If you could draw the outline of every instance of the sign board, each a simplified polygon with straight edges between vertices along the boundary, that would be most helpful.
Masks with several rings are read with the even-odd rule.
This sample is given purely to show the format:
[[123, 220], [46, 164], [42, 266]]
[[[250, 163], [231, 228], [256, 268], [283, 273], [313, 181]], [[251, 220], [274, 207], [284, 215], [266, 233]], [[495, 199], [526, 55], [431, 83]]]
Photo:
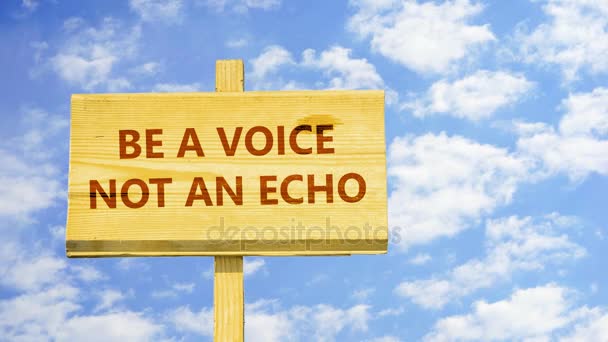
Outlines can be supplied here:
[[107, 94], [73, 95], [72, 102], [69, 187], [68, 192], [67, 253], [69, 257], [189, 255], [314, 255], [386, 253], [387, 247], [386, 166], [384, 132], [384, 91], [281, 91], [275, 92], [137, 94]]

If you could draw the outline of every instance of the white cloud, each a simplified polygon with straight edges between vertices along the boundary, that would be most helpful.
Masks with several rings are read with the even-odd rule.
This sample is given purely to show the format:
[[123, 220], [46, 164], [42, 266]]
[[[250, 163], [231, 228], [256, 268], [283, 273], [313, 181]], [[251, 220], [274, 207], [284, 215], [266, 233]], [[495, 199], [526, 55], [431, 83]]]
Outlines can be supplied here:
[[214, 279], [214, 267], [212, 264], [210, 267], [205, 270], [202, 274], [202, 277], [205, 279], [209, 280]]
[[[338, 334], [348, 330], [356, 333], [368, 331], [368, 322], [371, 318], [369, 311], [370, 307], [366, 305], [356, 305], [350, 308], [342, 309], [323, 304], [308, 306], [295, 306], [288, 309], [281, 309], [278, 300], [267, 300], [263, 299], [245, 305], [245, 340], [253, 342], [269, 342], [311, 340], [323, 342], [336, 341]], [[167, 320], [173, 324], [178, 331], [188, 332], [204, 336], [213, 336], [213, 308], [203, 308], [198, 312], [194, 312], [188, 307], [181, 307], [167, 314]]]
[[490, 288], [500, 281], [508, 280], [514, 272], [521, 271], [541, 270], [547, 265], [559, 265], [565, 261], [578, 259], [586, 255], [585, 249], [570, 240], [566, 231], [576, 229], [579, 223], [573, 218], [551, 214], [540, 220], [534, 220], [530, 217], [520, 218], [514, 216], [502, 219], [487, 221], [486, 230], [485, 257], [481, 259], [472, 259], [454, 269], [444, 276], [423, 280], [406, 281], [400, 284], [395, 290], [398, 295], [409, 298], [415, 303], [426, 308], [440, 308], [450, 301], [454, 301], [475, 291], [482, 288]]
[[346, 310], [339, 309], [326, 305], [318, 305], [311, 309], [312, 319], [314, 323], [315, 336], [315, 340], [320, 341], [334, 341], [337, 334], [341, 332], [344, 328], [349, 327], [353, 331], [366, 332], [368, 329], [368, 321], [370, 320], [369, 307], [368, 305], [359, 304]]
[[128, 258], [124, 257], [126, 258], [120, 258], [116, 263], [116, 267], [120, 270], [126, 272], [130, 271], [134, 271], [143, 272], [148, 270], [149, 269], [149, 265], [144, 262], [140, 259], [134, 258]]
[[398, 342], [403, 341], [397, 337], [388, 335], [386, 336], [385, 336], [374, 338], [370, 340], [366, 340], [366, 342]]
[[281, 4], [282, 0], [245, 0], [244, 3], [247, 7], [252, 8], [257, 8], [267, 10], [278, 8]]
[[392, 308], [384, 309], [382, 310], [377, 313], [377, 317], [381, 317], [394, 316], [398, 316], [405, 312], [405, 309], [402, 307], [398, 307], [400, 308]]
[[520, 136], [517, 143], [518, 149], [521, 153], [538, 159], [542, 162], [545, 171], [549, 174], [564, 172], [573, 180], [581, 180], [591, 173], [608, 174], [608, 140], [606, 136], [608, 132], [608, 88], [597, 88], [589, 93], [572, 94], [561, 103], [566, 112], [562, 118], [557, 129], [543, 123], [516, 123], [516, 128]]
[[35, 341], [48, 340], [49, 336], [53, 336], [62, 326], [68, 315], [78, 310], [81, 307], [75, 303], [79, 292], [76, 288], [65, 285], [59, 285], [44, 291], [24, 294], [8, 299], [0, 300], [0, 336], [9, 340], [14, 340], [18, 339]]
[[253, 81], [255, 89], [268, 87], [267, 86], [273, 82], [265, 78], [269, 75], [276, 72], [281, 67], [295, 64], [293, 59], [291, 53], [281, 46], [275, 45], [265, 47], [261, 54], [250, 61], [252, 67], [247, 79]]
[[246, 305], [245, 324], [245, 340], [255, 342], [275, 342], [288, 340], [297, 340], [298, 328], [300, 328], [294, 320], [298, 318], [292, 317], [288, 311], [281, 311], [274, 307], [275, 301], [260, 300], [254, 303]]
[[0, 162], [3, 166], [0, 170], [0, 181], [3, 185], [3, 190], [0, 194], [0, 217], [15, 219], [22, 221], [27, 221], [31, 219], [31, 215], [35, 212], [55, 205], [59, 199], [64, 198], [65, 193], [60, 180], [62, 176], [53, 160], [58, 152], [65, 153], [63, 149], [68, 147], [54, 143], [58, 137], [67, 132], [68, 121], [65, 117], [51, 114], [36, 108], [23, 108], [21, 127], [15, 127], [17, 136], [7, 137], [0, 143]]
[[8, 216], [23, 219], [27, 219], [32, 212], [47, 208], [55, 204], [58, 199], [63, 195], [63, 190], [59, 180], [58, 170], [51, 163], [45, 163], [35, 166], [35, 163], [24, 160], [4, 150], [0, 146], [0, 164], [4, 166], [0, 170], [0, 182], [4, 184], [2, 193], [0, 191], [0, 216]]
[[[353, 58], [351, 49], [338, 46], [334, 46], [318, 53], [312, 49], [303, 50], [301, 61], [296, 61], [290, 52], [281, 46], [274, 45], [266, 47], [260, 55], [249, 61], [252, 67], [246, 79], [252, 83], [254, 89], [280, 89], [285, 90], [306, 88], [313, 89], [385, 89], [386, 104], [392, 105], [398, 102], [398, 93], [386, 85], [377, 71], [374, 65], [364, 58]], [[280, 72], [290, 71], [305, 72], [310, 70], [321, 72], [323, 76], [314, 84], [302, 84], [292, 80], [286, 81]]]
[[240, 39], [236, 39], [228, 40], [225, 45], [229, 48], [235, 49], [244, 47], [248, 45], [248, 41], [244, 38], [238, 38]]
[[415, 244], [427, 243], [437, 238], [453, 236], [463, 230], [475, 225], [481, 217], [492, 212], [498, 207], [509, 203], [519, 183], [528, 177], [529, 162], [509, 153], [506, 149], [478, 143], [459, 136], [450, 137], [443, 133], [437, 135], [429, 133], [418, 137], [396, 137], [390, 145], [388, 152], [388, 175], [391, 179], [393, 188], [389, 197], [389, 223], [399, 238], [399, 244], [403, 249]]
[[194, 312], [187, 306], [182, 306], [168, 313], [167, 318], [175, 327], [179, 331], [193, 333], [204, 336], [213, 336], [214, 313], [212, 308], [203, 308], [198, 312]]
[[86, 294], [74, 286], [59, 280], [44, 289], [34, 290], [6, 299], [0, 300], [0, 336], [7, 340], [14, 341], [45, 341], [49, 340], [64, 341], [142, 341], [147, 341], [159, 338], [163, 332], [162, 327], [141, 314], [130, 311], [116, 311], [99, 315], [87, 315], [79, 314], [82, 309], [80, 302]]
[[599, 285], [595, 282], [590, 285], [590, 290], [591, 294], [597, 294], [599, 290]]
[[560, 132], [565, 135], [583, 135], [583, 136], [595, 134], [600, 135], [604, 135], [608, 133], [608, 88], [596, 88], [590, 93], [583, 93], [571, 94], [562, 104], [566, 111], [566, 113], [560, 122], [559, 127]]
[[91, 294], [97, 294], [97, 290], [89, 283], [85, 291], [75, 285], [83, 281], [100, 280], [100, 272], [89, 267], [84, 267], [68, 264], [64, 258], [59, 258], [51, 253], [38, 243], [30, 242], [20, 245], [13, 241], [7, 240], [5, 235], [4, 245], [0, 252], [0, 287], [11, 288], [18, 293], [10, 297], [0, 299], [0, 336], [6, 341], [78, 341], [82, 340], [93, 341], [140, 341], [157, 340], [163, 332], [162, 327], [140, 313], [118, 310], [112, 305], [124, 297], [119, 292], [110, 290], [99, 293], [100, 302], [93, 311], [105, 310], [105, 314], [91, 315], [83, 312]]
[[79, 30], [72, 32], [66, 42], [49, 61], [53, 69], [63, 80], [73, 85], [81, 87], [86, 90], [92, 90], [100, 88], [105, 88], [110, 91], [118, 91], [130, 88], [131, 84], [127, 79], [113, 76], [113, 69], [125, 59], [133, 57], [136, 51], [136, 46], [140, 36], [140, 28], [135, 26], [129, 30], [121, 25], [119, 21], [106, 17], [98, 28], [80, 25]]
[[359, 302], [364, 302], [368, 300], [369, 298], [377, 290], [374, 288], [364, 288], [356, 290], [351, 294], [352, 298]]
[[258, 259], [244, 259], [243, 270], [245, 278], [246, 277], [252, 276], [263, 269], [266, 262], [262, 259], [256, 258]]
[[[22, 247], [16, 247], [5, 244], [3, 247], [7, 253], [3, 253], [5, 257], [0, 264], [0, 284], [22, 290], [36, 290], [50, 284], [55, 283], [62, 278], [62, 272], [67, 266], [65, 260], [46, 254], [34, 254], [27, 256], [20, 250]], [[9, 253], [18, 253], [15, 255], [9, 255]]]
[[491, 303], [482, 300], [474, 303], [471, 314], [451, 316], [440, 320], [435, 324], [432, 332], [425, 337], [425, 341], [438, 341], [519, 340], [548, 340], [548, 336], [551, 332], [564, 326], [570, 322], [573, 317], [570, 311], [572, 307], [568, 289], [550, 284], [548, 285], [515, 291], [509, 299]]
[[307, 281], [305, 285], [309, 287], [317, 285], [321, 283], [327, 282], [329, 280], [329, 276], [326, 274], [323, 273], [319, 274], [315, 274], [311, 279]]
[[349, 19], [348, 28], [363, 38], [369, 38], [373, 50], [392, 60], [420, 73], [442, 73], [450, 71], [476, 48], [496, 39], [487, 25], [471, 25], [470, 20], [477, 16], [483, 9], [483, 5], [465, 0], [444, 1], [440, 3], [434, 2], [427, 2], [419, 3], [415, 1], [385, 0], [380, 2], [367, 0], [351, 0], [351, 4], [357, 12]]
[[49, 227], [50, 232], [54, 240], [55, 239], [57, 241], [64, 241], [65, 239], [65, 226], [63, 225], [56, 225]]
[[70, 32], [75, 30], [83, 26], [85, 23], [84, 19], [80, 17], [69, 17], [68, 19], [64, 20], [63, 24], [63, 28], [65, 31]]
[[165, 83], [159, 83], [154, 85], [152, 91], [157, 92], [196, 92], [200, 91], [201, 87], [200, 83], [195, 83], [187, 84]]
[[432, 258], [429, 254], [426, 254], [420, 253], [418, 254], [412, 258], [409, 259], [408, 262], [413, 265], [423, 265], [429, 262]]
[[443, 114], [475, 121], [491, 117], [498, 109], [515, 103], [533, 88], [533, 83], [529, 81], [522, 75], [499, 71], [495, 72], [483, 70], [479, 70], [474, 73], [461, 79], [451, 82], [445, 79], [435, 82], [423, 96], [416, 96], [416, 100], [403, 104], [402, 109], [412, 110], [415, 116], [420, 117], [437, 114]]
[[195, 283], [173, 283], [170, 289], [153, 291], [151, 292], [151, 296], [155, 298], [175, 298], [179, 296], [179, 293], [184, 293], [189, 294], [193, 292], [195, 287]]
[[568, 82], [577, 79], [581, 69], [593, 74], [608, 73], [608, 61], [605, 57], [608, 53], [608, 4], [604, 1], [580, 0], [549, 0], [544, 2], [542, 7], [548, 19], [530, 32], [526, 29], [521, 29], [516, 34], [515, 44], [525, 62], [555, 65], [560, 67], [565, 78]]
[[154, 62], [147, 62], [132, 68], [128, 71], [136, 75], [143, 76], [152, 76], [156, 74], [160, 71], [161, 67], [160, 63]]
[[99, 304], [95, 307], [94, 311], [101, 311], [111, 309], [116, 303], [121, 301], [125, 299], [125, 295], [121, 292], [116, 290], [110, 289], [106, 289], [98, 292], [99, 300]]
[[129, 311], [125, 311], [92, 316], [75, 316], [66, 321], [56, 333], [53, 337], [58, 341], [89, 341], [93, 342], [124, 341], [149, 341], [158, 339], [163, 327], [137, 313]]
[[86, 282], [90, 282], [100, 280], [106, 277], [98, 270], [94, 267], [89, 265], [71, 265], [70, 268], [74, 274], [75, 273], [77, 278], [81, 280]]
[[307, 49], [302, 53], [303, 59], [302, 64], [305, 66], [315, 68], [323, 71], [329, 80], [327, 88], [332, 89], [359, 89], [363, 88], [370, 89], [374, 89], [383, 88], [383, 80], [377, 72], [375, 67], [365, 59], [355, 59], [351, 57], [352, 50], [339, 46], [335, 46], [324, 51], [323, 50], [317, 58], [315, 50], [311, 49]]
[[35, 11], [37, 8], [39, 4], [39, 2], [35, 0], [22, 0], [21, 2], [22, 6], [26, 11], [31, 12]]
[[195, 283], [176, 283], [172, 285], [173, 289], [180, 292], [191, 293], [192, 293], [195, 287]]
[[575, 325], [573, 332], [567, 336], [562, 337], [559, 341], [566, 342], [593, 341], [608, 341], [608, 313], [596, 308], [589, 310], [589, 315]]
[[246, 13], [250, 9], [256, 9], [268, 11], [277, 9], [281, 6], [282, 0], [206, 0], [205, 5], [218, 11], [223, 11], [227, 8], [231, 9], [238, 13]]
[[181, 21], [182, 11], [183, 7], [182, 0], [130, 0], [129, 2], [130, 8], [138, 14], [144, 21], [148, 21], [179, 22]]

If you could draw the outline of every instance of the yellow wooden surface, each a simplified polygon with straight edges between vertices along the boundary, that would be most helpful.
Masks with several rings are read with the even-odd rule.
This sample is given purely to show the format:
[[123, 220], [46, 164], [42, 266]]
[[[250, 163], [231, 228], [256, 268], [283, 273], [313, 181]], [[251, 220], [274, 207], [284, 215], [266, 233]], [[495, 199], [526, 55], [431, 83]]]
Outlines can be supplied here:
[[218, 60], [216, 63], [216, 79], [215, 83], [216, 87], [216, 92], [244, 92], [244, 68], [242, 60]]
[[243, 256], [216, 256], [214, 262], [214, 341], [219, 342], [242, 342], [244, 339], [244, 289], [243, 266]]
[[229, 342], [243, 341], [244, 337], [244, 290], [243, 267], [243, 256], [216, 256], [214, 263], [215, 272], [214, 279], [214, 341], [219, 342], [231, 341]]
[[[214, 341], [218, 342], [233, 341], [243, 342], [244, 338], [244, 291], [243, 260], [243, 256], [216, 256], [214, 262]], [[221, 60], [216, 62], [216, 91], [221, 92], [240, 92], [244, 91], [244, 68], [242, 60]]]
[[[386, 178], [384, 131], [384, 95], [382, 91], [333, 91], [221, 92], [237, 83], [243, 84], [242, 77], [235, 81], [217, 81], [218, 93], [124, 94], [73, 95], [72, 102], [69, 191], [66, 253], [71, 257], [183, 255], [316, 255], [385, 253], [387, 245]], [[172, 177], [165, 190], [165, 207], [158, 208], [156, 188], [149, 184], [149, 200], [145, 206], [135, 209], [126, 207], [118, 196], [116, 208], [108, 208], [101, 198], [97, 197], [97, 209], [90, 209], [89, 180], [96, 180], [107, 189], [110, 179], [116, 179], [117, 192], [127, 179], [143, 179]], [[326, 173], [334, 176], [334, 203], [326, 203], [324, 193], [316, 193], [316, 204], [307, 203], [306, 182], [292, 182], [288, 190], [292, 197], [304, 197], [304, 204], [290, 204], [283, 201], [278, 191], [269, 197], [280, 199], [278, 205], [260, 205], [259, 176], [275, 175], [279, 181], [273, 184], [278, 188], [282, 179], [291, 174], [314, 175], [316, 184], [324, 184]], [[299, 145], [313, 147], [313, 154], [295, 154], [286, 142], [285, 155], [277, 155], [276, 126], [284, 126], [286, 138], [292, 127], [303, 125], [333, 125], [332, 141], [326, 145], [335, 149], [335, 154], [316, 154], [316, 133], [301, 132], [297, 139]], [[144, 153], [137, 159], [119, 159], [118, 132], [121, 128], [140, 131], [143, 151], [146, 129], [162, 129], [162, 145], [153, 150], [164, 153], [164, 158], [146, 158]], [[244, 143], [247, 130], [254, 126], [270, 127], [275, 140], [270, 154], [255, 157], [248, 153]], [[356, 203], [341, 201], [336, 188], [340, 176], [352, 172], [360, 174], [366, 182], [367, 190], [362, 200]], [[215, 179], [223, 176], [233, 187], [237, 176], [243, 177], [243, 205], [237, 205], [224, 193], [224, 206], [216, 206]], [[214, 205], [208, 206], [201, 200], [188, 207], [184, 206], [194, 177], [203, 177]], [[195, 129], [206, 156], [198, 158], [195, 151], [188, 151], [182, 159], [176, 157], [186, 127]], [[226, 157], [216, 127], [224, 127], [229, 143], [236, 127], [244, 127], [235, 156]], [[346, 182], [346, 193], [357, 193], [356, 182]], [[254, 135], [253, 144], [260, 147], [264, 145], [261, 135]], [[133, 189], [129, 196], [136, 200], [142, 195]], [[229, 62], [224, 69], [234, 68], [234, 62]]]

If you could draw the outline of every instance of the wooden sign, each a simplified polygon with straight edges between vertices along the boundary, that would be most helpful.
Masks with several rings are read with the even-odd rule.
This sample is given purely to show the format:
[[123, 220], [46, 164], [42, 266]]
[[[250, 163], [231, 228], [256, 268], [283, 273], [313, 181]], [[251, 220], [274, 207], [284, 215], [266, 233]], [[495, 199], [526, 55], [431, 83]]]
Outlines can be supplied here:
[[67, 254], [71, 257], [110, 256], [208, 255], [313, 255], [386, 253], [387, 246], [386, 169], [384, 131], [384, 91], [281, 91], [274, 92], [73, 95], [72, 102], [68, 218], [66, 233]]

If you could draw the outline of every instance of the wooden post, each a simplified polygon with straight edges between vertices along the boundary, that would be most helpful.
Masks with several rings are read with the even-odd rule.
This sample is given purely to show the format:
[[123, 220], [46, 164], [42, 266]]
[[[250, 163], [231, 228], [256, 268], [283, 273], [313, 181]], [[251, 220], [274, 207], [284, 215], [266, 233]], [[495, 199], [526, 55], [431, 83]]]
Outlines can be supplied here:
[[[244, 293], [243, 256], [215, 256], [214, 265], [214, 342], [242, 342], [244, 338]], [[216, 92], [244, 92], [244, 66], [242, 60], [217, 60], [216, 65]]]

